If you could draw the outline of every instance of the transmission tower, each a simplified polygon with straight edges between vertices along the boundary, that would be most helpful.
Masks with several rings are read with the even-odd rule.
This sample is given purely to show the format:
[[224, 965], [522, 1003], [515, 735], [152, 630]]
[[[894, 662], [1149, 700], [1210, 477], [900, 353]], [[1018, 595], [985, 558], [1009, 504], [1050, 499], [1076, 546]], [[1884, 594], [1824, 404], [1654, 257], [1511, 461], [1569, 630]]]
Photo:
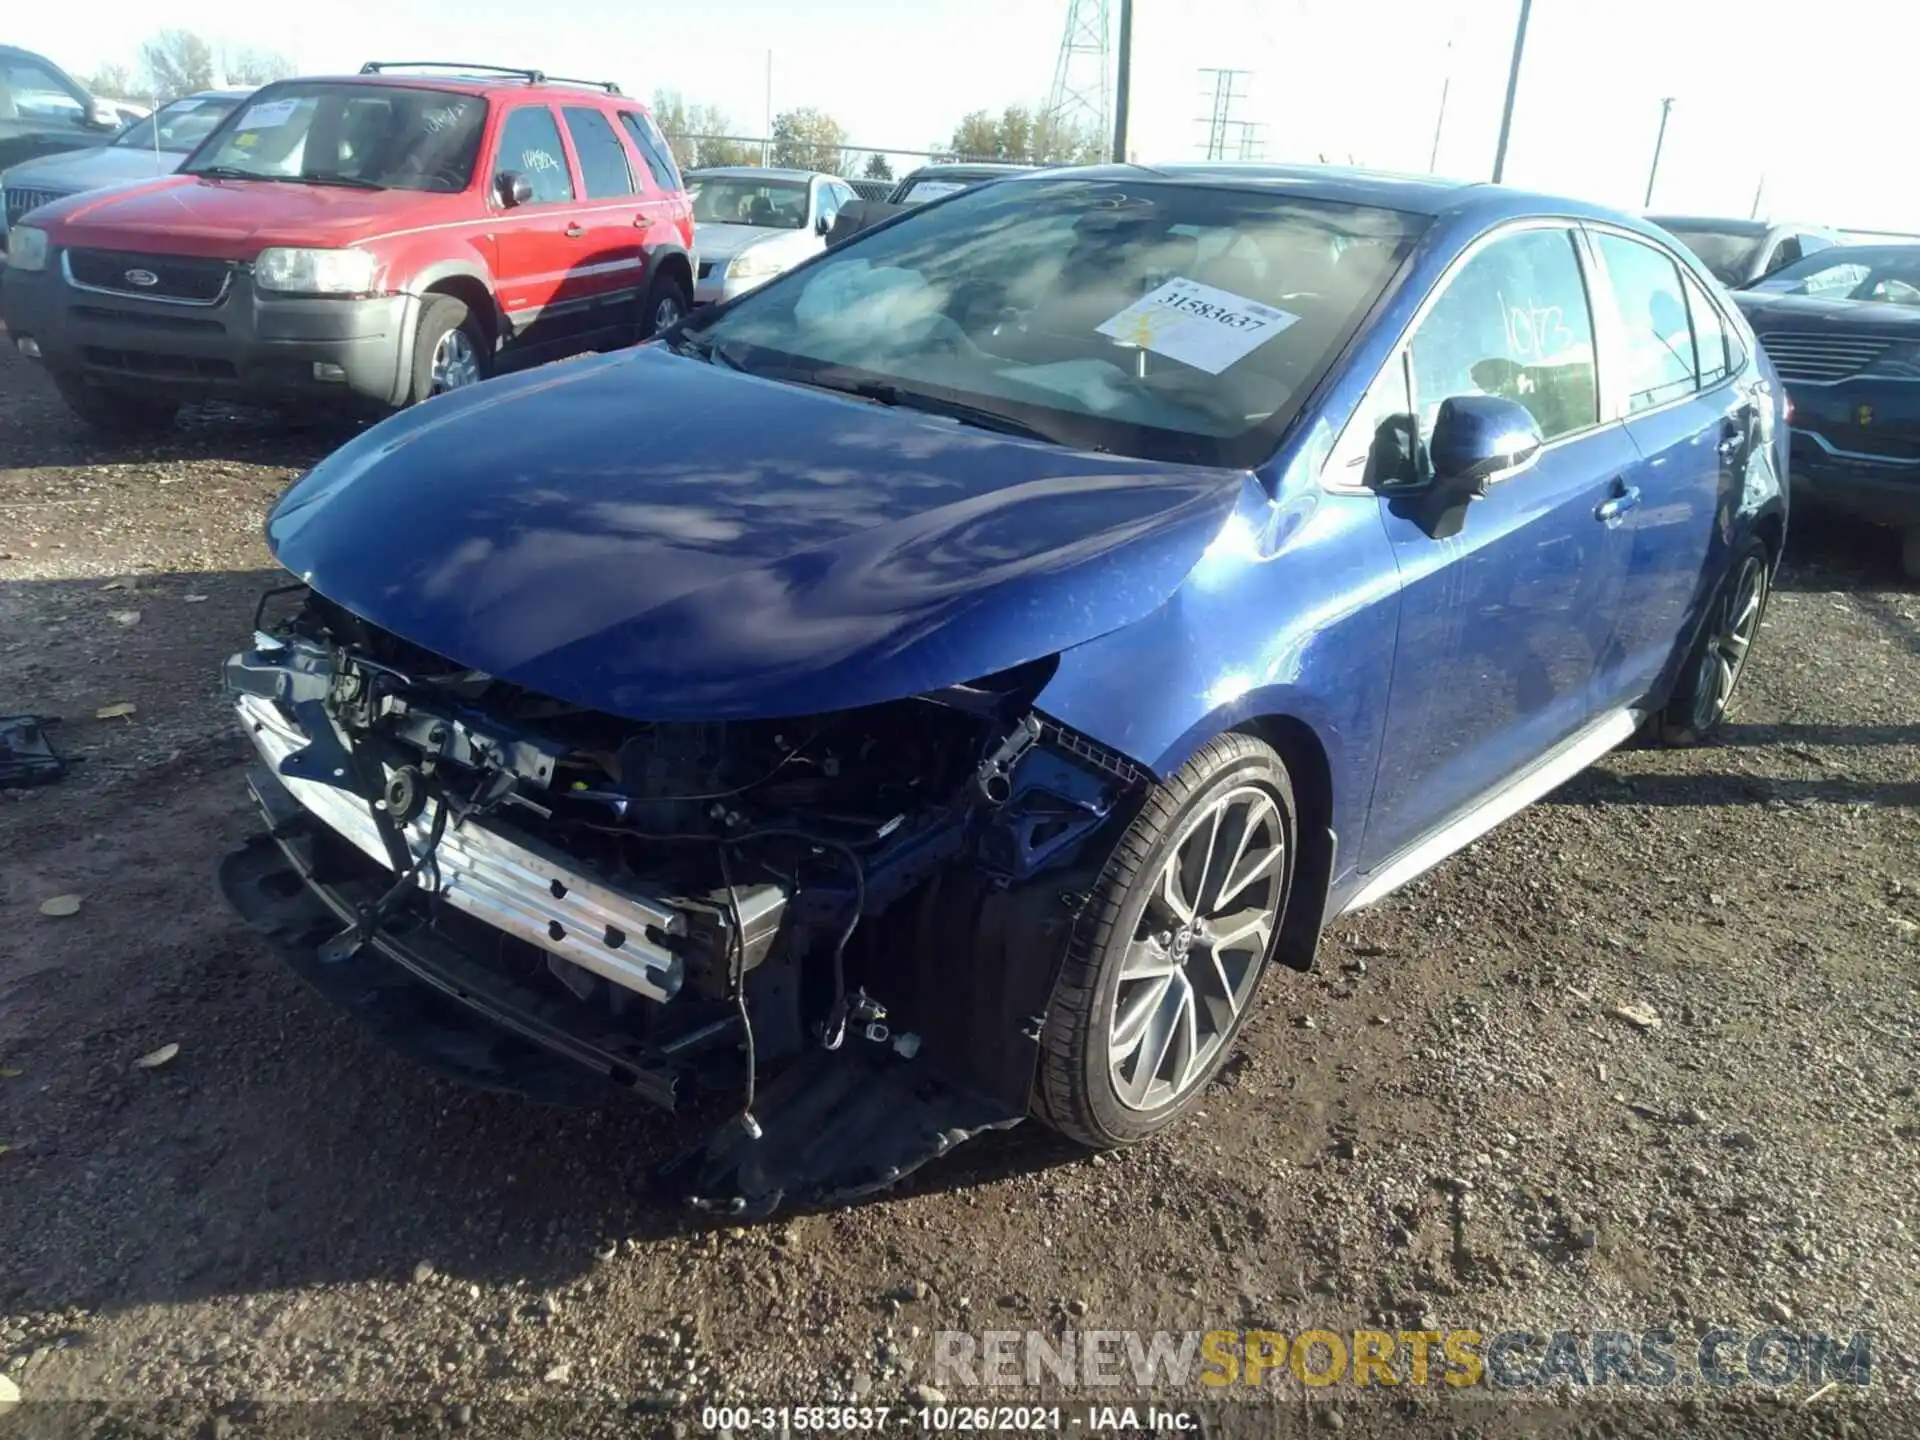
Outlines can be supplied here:
[[1109, 0], [1070, 0], [1055, 72], [1044, 113], [1054, 134], [1090, 135], [1102, 139], [1110, 133], [1112, 117], [1109, 32]]
[[1252, 73], [1248, 70], [1203, 68], [1199, 73], [1210, 77], [1211, 111], [1200, 123], [1206, 126], [1205, 154], [1208, 160], [1229, 159], [1237, 147], [1242, 158], [1249, 158], [1248, 122], [1233, 120], [1231, 112], [1236, 102], [1246, 98], [1239, 88], [1240, 81]]

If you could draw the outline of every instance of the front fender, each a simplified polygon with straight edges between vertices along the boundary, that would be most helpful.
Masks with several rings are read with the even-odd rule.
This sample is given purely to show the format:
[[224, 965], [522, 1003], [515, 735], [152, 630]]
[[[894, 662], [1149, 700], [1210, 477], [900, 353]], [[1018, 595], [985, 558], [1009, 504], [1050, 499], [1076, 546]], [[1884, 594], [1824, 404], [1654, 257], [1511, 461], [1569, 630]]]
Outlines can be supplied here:
[[1212, 736], [1267, 717], [1292, 717], [1311, 730], [1327, 759], [1331, 791], [1330, 823], [1345, 855], [1359, 855], [1384, 723], [1398, 622], [1398, 575], [1373, 496], [1329, 494], [1311, 485], [1271, 502], [1254, 486], [1179, 592], [1146, 619], [1063, 652], [1057, 670], [1035, 703], [1050, 716], [1166, 777]]

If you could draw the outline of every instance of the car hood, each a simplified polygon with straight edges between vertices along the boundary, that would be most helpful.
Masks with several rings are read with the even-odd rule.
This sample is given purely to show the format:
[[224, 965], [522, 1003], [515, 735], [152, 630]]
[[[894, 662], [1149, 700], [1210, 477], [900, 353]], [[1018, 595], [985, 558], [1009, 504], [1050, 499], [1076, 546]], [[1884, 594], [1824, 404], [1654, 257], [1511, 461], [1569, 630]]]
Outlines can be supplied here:
[[712, 222], [698, 222], [695, 228], [695, 250], [701, 262], [729, 260], [746, 248], [764, 245], [775, 245], [782, 241], [792, 241], [808, 235], [808, 231]]
[[152, 181], [76, 196], [46, 208], [42, 215], [55, 243], [247, 261], [268, 245], [343, 245], [361, 242], [393, 230], [473, 218], [462, 197], [407, 190], [374, 191], [294, 182], [212, 180], [190, 175], [170, 174]]
[[17, 165], [0, 174], [0, 184], [22, 188], [45, 189], [66, 195], [124, 182], [141, 180], [171, 173], [187, 157], [183, 154], [126, 146], [108, 146], [67, 153]]
[[721, 719], [811, 714], [897, 699], [1037, 659], [1134, 621], [1164, 603], [1198, 561], [1253, 478], [1246, 472], [1174, 466], [1075, 450], [732, 372], [653, 347], [561, 364], [431, 401], [360, 435], [293, 485], [268, 519], [268, 540], [280, 562], [330, 600], [434, 653], [541, 693], [635, 719]]
[[1863, 331], [1920, 336], [1920, 308], [1874, 301], [1842, 300], [1786, 295], [1771, 295], [1759, 290], [1734, 291], [1733, 299], [1757, 332], [1767, 325], [1780, 325], [1801, 332], [1817, 332], [1830, 328], [1855, 333]]

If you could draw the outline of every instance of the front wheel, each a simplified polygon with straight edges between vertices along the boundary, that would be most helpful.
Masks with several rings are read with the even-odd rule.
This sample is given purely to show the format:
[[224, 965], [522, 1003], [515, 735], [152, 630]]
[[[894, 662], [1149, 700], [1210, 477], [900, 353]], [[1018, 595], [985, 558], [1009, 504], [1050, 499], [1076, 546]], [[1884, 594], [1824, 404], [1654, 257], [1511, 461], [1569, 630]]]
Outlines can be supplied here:
[[1724, 721], [1761, 625], [1770, 593], [1771, 559], [1765, 544], [1757, 538], [1748, 540], [1741, 549], [1709, 611], [1705, 623], [1668, 704], [1650, 723], [1652, 738], [1662, 745], [1682, 747], [1700, 743]]
[[432, 295], [422, 309], [415, 337], [409, 403], [416, 403], [479, 383], [491, 372], [491, 354], [483, 328], [464, 301], [450, 295]]
[[1214, 739], [1152, 793], [1112, 854], [1086, 905], [1055, 989], [1041, 1037], [1042, 1058], [1033, 1106], [1035, 1117], [1073, 1139], [1097, 1148], [1128, 1144], [1160, 1131], [1193, 1105], [1228, 1057], [1273, 947], [1292, 878], [1296, 823], [1294, 795], [1282, 760], [1269, 746], [1250, 736], [1232, 733]]

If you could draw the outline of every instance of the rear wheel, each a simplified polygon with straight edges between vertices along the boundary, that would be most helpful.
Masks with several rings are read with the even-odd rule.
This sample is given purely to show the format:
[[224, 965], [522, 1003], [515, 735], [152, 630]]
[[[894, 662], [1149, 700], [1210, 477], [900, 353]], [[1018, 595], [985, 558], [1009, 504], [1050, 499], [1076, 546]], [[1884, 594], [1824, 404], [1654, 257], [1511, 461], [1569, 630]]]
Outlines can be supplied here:
[[1152, 794], [1109, 859], [1077, 928], [1042, 1031], [1042, 1062], [1033, 1109], [1042, 1122], [1087, 1145], [1105, 1147], [1131, 1143], [1161, 1130], [1194, 1104], [1229, 1055], [1270, 955], [1291, 881], [1296, 827], [1292, 788], [1280, 756], [1254, 737], [1232, 733], [1213, 740]]
[[55, 372], [52, 378], [64, 401], [86, 424], [104, 434], [118, 438], [133, 438], [156, 435], [171, 430], [179, 408], [177, 401], [142, 394], [131, 389], [99, 385], [80, 376]]
[[663, 273], [655, 277], [647, 292], [638, 328], [638, 339], [644, 342], [676, 323], [688, 313], [691, 303], [686, 287], [675, 274]]
[[1650, 725], [1652, 739], [1667, 746], [1688, 746], [1704, 740], [1725, 718], [1759, 630], [1770, 593], [1771, 558], [1765, 544], [1756, 538], [1746, 541], [1716, 598], [1671, 699]]
[[479, 383], [491, 373], [491, 351], [483, 328], [464, 301], [449, 295], [431, 295], [424, 304], [416, 332], [409, 403], [416, 403]]

